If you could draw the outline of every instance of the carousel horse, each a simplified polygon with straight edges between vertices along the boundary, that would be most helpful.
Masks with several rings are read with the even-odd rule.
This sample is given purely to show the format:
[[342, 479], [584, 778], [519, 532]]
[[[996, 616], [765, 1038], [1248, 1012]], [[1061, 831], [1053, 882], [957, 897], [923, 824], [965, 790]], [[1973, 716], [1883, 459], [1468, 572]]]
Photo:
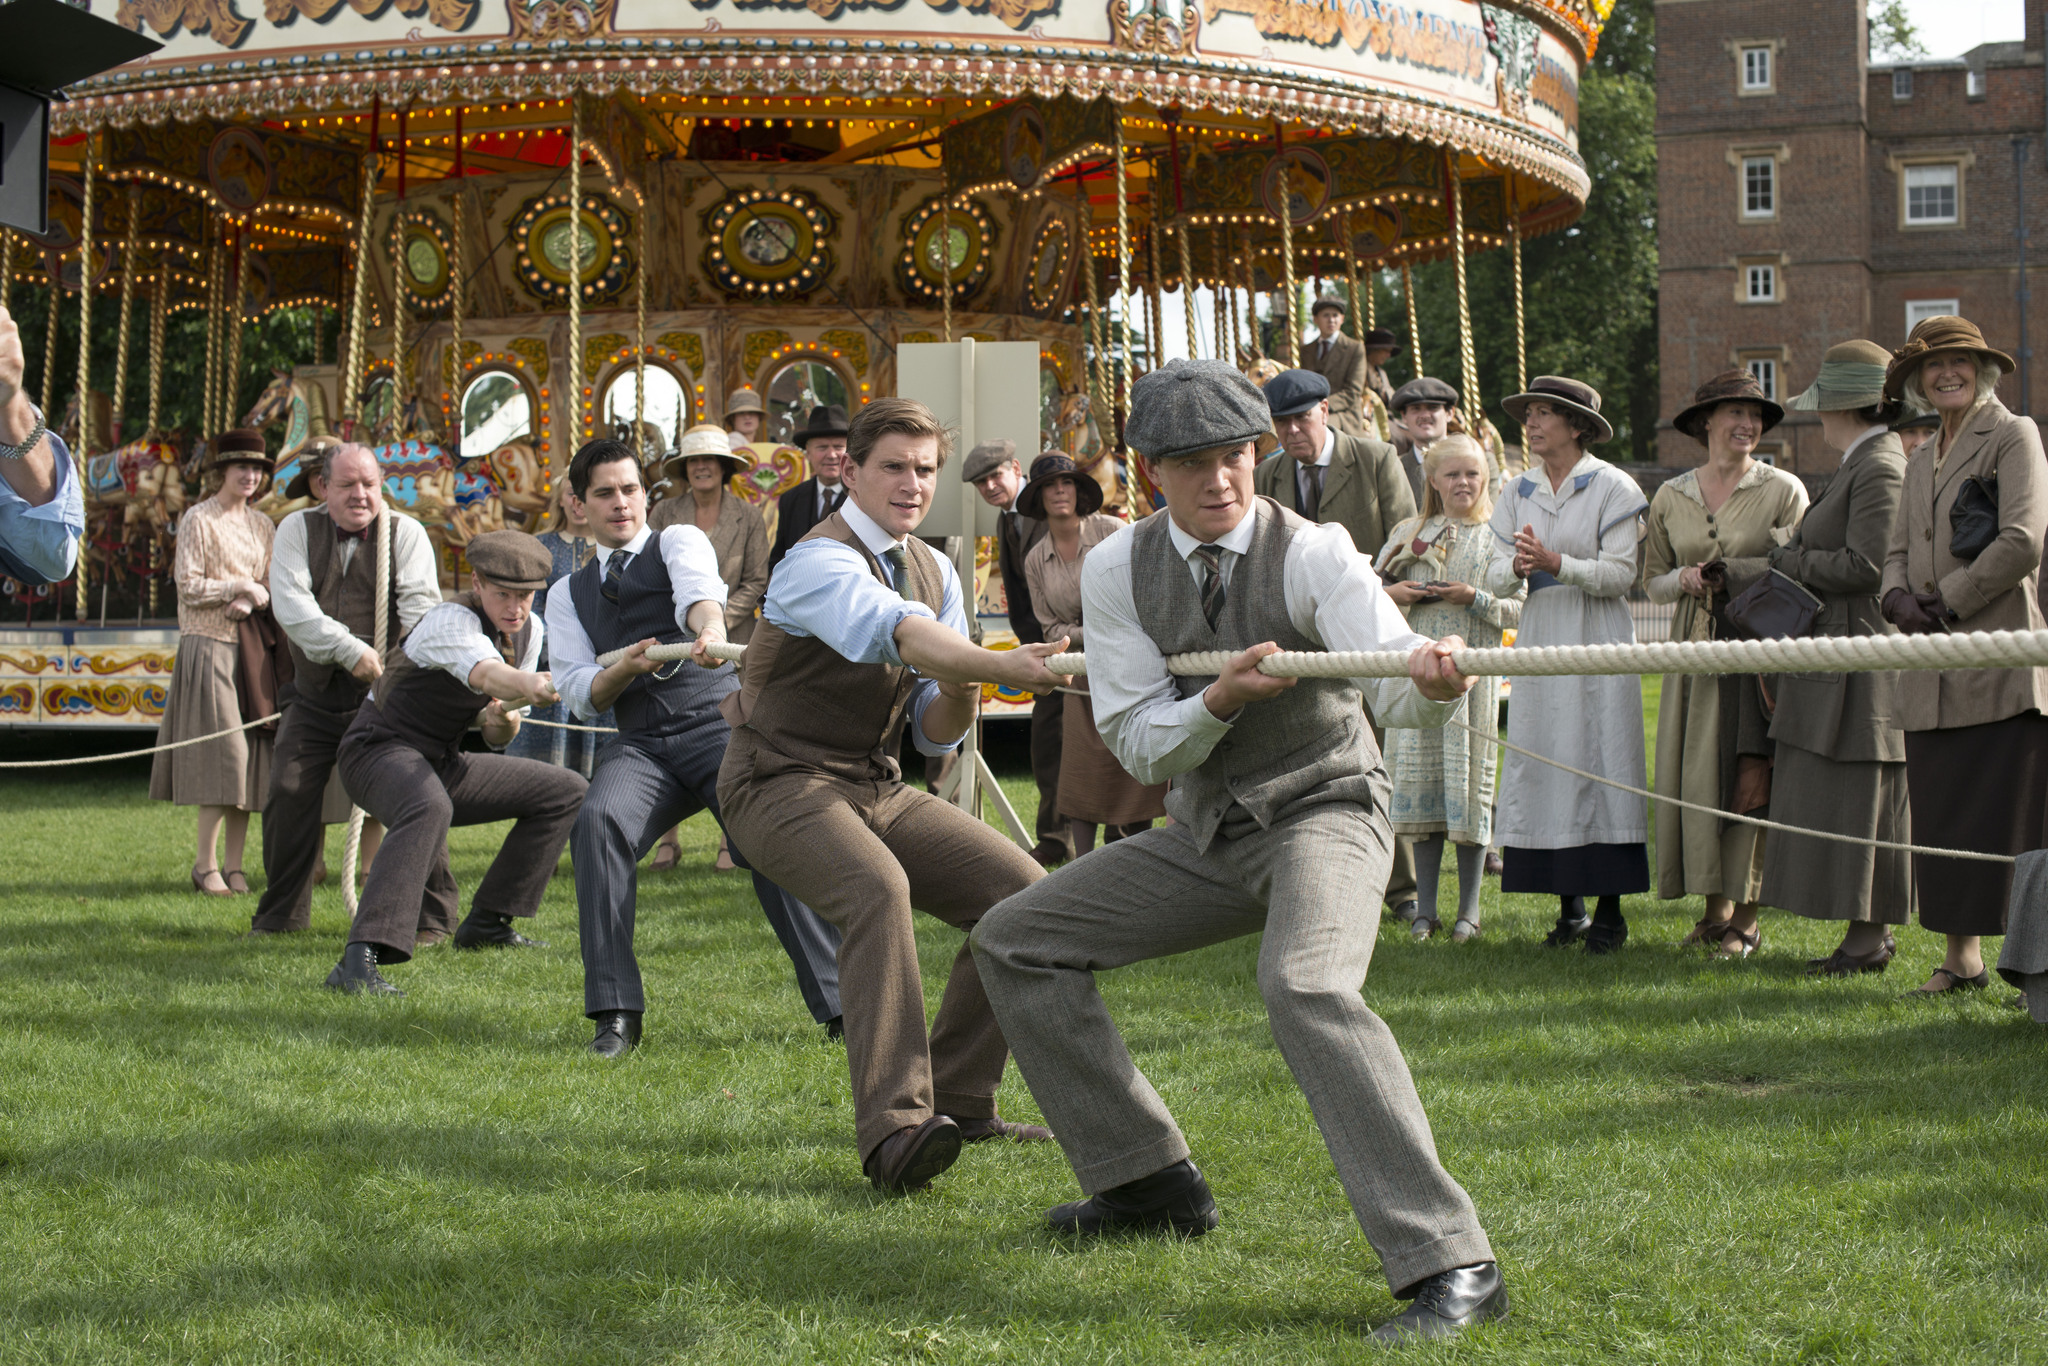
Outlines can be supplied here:
[[[1090, 400], [1084, 391], [1063, 392], [1055, 422], [1054, 441], [1073, 458], [1078, 469], [1092, 477], [1103, 490], [1104, 510], [1134, 520], [1150, 514], [1156, 505], [1155, 492], [1144, 478], [1141, 463], [1120, 458], [1106, 440], [1090, 409]], [[1127, 498], [1124, 480], [1128, 469], [1131, 490]]]
[[84, 495], [89, 508], [97, 510], [121, 509], [123, 526], [147, 525], [157, 531], [164, 530], [187, 505], [175, 442], [159, 435], [131, 442], [117, 449], [89, 457], [85, 462]]
[[[93, 434], [96, 439], [95, 445], [102, 449], [111, 438], [113, 417], [111, 397], [95, 389], [91, 394]], [[63, 417], [57, 428], [57, 434], [69, 450], [86, 454], [93, 452], [80, 452], [79, 434], [79, 397], [75, 391], [67, 402]]]
[[302, 380], [296, 372], [273, 369], [273, 380], [259, 396], [243, 420], [244, 427], [262, 430], [283, 421], [285, 432], [278, 454], [280, 458], [296, 453], [309, 439], [330, 434], [324, 390], [317, 384]]

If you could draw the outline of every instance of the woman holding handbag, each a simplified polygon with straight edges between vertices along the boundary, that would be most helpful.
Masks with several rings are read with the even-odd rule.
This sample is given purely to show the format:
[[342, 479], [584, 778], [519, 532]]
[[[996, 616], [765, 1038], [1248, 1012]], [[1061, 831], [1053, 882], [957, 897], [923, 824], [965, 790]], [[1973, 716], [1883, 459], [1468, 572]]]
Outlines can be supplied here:
[[[1907, 465], [1881, 586], [1883, 615], [1907, 634], [2043, 629], [2037, 584], [2044, 532], [2048, 532], [2048, 491], [2043, 488], [2043, 445], [2034, 421], [2010, 413], [1995, 395], [1996, 384], [2014, 366], [2011, 358], [1985, 344], [1977, 326], [1957, 316], [1938, 316], [1920, 321], [1888, 367], [1883, 393], [1917, 412], [1935, 412], [1942, 425]], [[1899, 674], [1897, 720], [1902, 725], [1914, 843], [2011, 855], [2048, 846], [2048, 668], [1907, 671]], [[1920, 991], [1929, 995], [1987, 984], [1980, 937], [2003, 934], [2013, 871], [2010, 864], [1913, 856], [1922, 927], [1946, 935], [1946, 953]]]
[[[1709, 640], [1723, 633], [1712, 607], [1727, 600], [1718, 569], [1727, 557], [1756, 557], [1789, 540], [1809, 502], [1801, 481], [1753, 458], [1758, 440], [1784, 416], [1748, 371], [1738, 369], [1714, 377], [1696, 389], [1695, 402], [1672, 419], [1674, 427], [1706, 446], [1706, 463], [1663, 484], [1651, 503], [1644, 557], [1647, 594], [1653, 602], [1675, 603], [1670, 640]], [[1654, 790], [1660, 795], [1735, 814], [1761, 815], [1770, 804], [1771, 750], [1764, 685], [1756, 675], [1670, 676], [1661, 683]], [[1683, 942], [1711, 944], [1720, 957], [1745, 958], [1761, 944], [1757, 924], [1764, 842], [1760, 828], [1660, 801], [1656, 809], [1658, 894], [1665, 899], [1704, 895], [1705, 913]]]
[[[1900, 416], [1900, 404], [1882, 393], [1889, 352], [1870, 340], [1848, 340], [1828, 350], [1813, 385], [1790, 401], [1791, 410], [1818, 413], [1825, 442], [1842, 455], [1840, 466], [1789, 542], [1759, 557], [1726, 562], [1730, 590], [1741, 591], [1775, 570], [1821, 603], [1807, 634], [1846, 637], [1897, 633], [1881, 614], [1878, 591], [1907, 466], [1902, 438], [1887, 426]], [[1770, 731], [1775, 750], [1771, 787], [1780, 822], [1869, 841], [1910, 842], [1904, 735], [1894, 718], [1899, 675], [1887, 672], [1784, 674], [1771, 679], [1776, 704]], [[1891, 927], [1910, 920], [1915, 898], [1907, 855], [1870, 846], [1778, 834], [1766, 844], [1761, 893], [1763, 902], [1812, 919], [1845, 921], [1843, 941], [1831, 954], [1808, 965], [1813, 977], [1883, 971], [1896, 951]]]

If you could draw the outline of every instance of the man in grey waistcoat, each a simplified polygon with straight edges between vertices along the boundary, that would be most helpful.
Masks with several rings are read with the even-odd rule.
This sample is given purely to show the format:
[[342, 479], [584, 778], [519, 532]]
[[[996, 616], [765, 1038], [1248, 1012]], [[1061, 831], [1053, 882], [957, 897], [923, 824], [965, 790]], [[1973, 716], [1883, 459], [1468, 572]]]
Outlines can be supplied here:
[[[633, 1049], [641, 1038], [646, 995], [634, 950], [638, 862], [664, 831], [704, 809], [723, 822], [715, 785], [732, 733], [719, 704], [740, 686], [734, 667], [698, 653], [704, 667], [647, 658], [654, 644], [723, 643], [726, 593], [715, 550], [704, 532], [688, 522], [653, 531], [646, 523], [646, 496], [633, 450], [623, 442], [603, 438], [579, 448], [568, 469], [569, 496], [583, 507], [598, 550], [589, 563], [550, 593], [546, 619], [554, 679], [577, 718], [587, 724], [608, 709], [614, 711], [620, 734], [601, 758], [570, 839], [577, 888], [587, 1016], [596, 1023], [591, 1051], [613, 1058]], [[805, 1005], [834, 1038], [842, 1033], [837, 961], [841, 932], [756, 870], [735, 841], [733, 860], [751, 873], [758, 903], [791, 961]], [[601, 667], [598, 656], [623, 649], [625, 657]]]
[[[1054, 1229], [1079, 1234], [1154, 1227], [1196, 1236], [1217, 1224], [1214, 1200], [1166, 1106], [1135, 1066], [1098, 993], [1094, 973], [1261, 932], [1258, 982], [1280, 1050], [1309, 1100], [1342, 1182], [1395, 1295], [1413, 1302], [1375, 1337], [1445, 1337], [1507, 1312], [1507, 1293], [1470, 1199], [1442, 1167], [1418, 1096], [1395, 1039], [1360, 996], [1377, 929], [1376, 891], [1387, 881], [1393, 839], [1386, 811], [1389, 785], [1353, 680], [1268, 678], [1256, 666], [1272, 652], [1410, 650], [1408, 680], [1373, 681], [1375, 714], [1406, 728], [1443, 725], [1470, 685], [1450, 664], [1456, 638], [1433, 642], [1412, 632], [1342, 527], [1320, 527], [1252, 490], [1255, 463], [1276, 441], [1262, 393], [1226, 363], [1175, 361], [1139, 379], [1125, 436], [1164, 495], [1166, 508], [1091, 550], [1081, 577], [1097, 728], [1114, 755], [1141, 782], [1173, 781], [1166, 805], [1175, 822], [1110, 845], [1002, 901], [981, 920], [971, 939], [983, 982], [1019, 1065], [1089, 1198], [1050, 1210]], [[1214, 649], [1232, 652], [1220, 676], [1180, 678], [1167, 672], [1167, 656]]]

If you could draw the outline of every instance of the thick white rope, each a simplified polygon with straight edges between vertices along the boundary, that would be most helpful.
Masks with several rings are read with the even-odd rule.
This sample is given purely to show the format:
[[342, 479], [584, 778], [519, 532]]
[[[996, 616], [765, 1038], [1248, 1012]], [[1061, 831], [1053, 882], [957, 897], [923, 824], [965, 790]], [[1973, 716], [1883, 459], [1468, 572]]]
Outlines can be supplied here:
[[220, 739], [277, 720], [280, 714], [274, 713], [211, 734], [141, 749], [112, 754], [29, 761], [12, 761], [0, 762], [0, 770], [31, 769], [110, 762], [146, 756]]
[[[389, 625], [391, 557], [391, 517], [389, 509], [380, 506], [377, 511], [378, 531], [376, 545], [373, 646], [380, 663], [385, 657]], [[352, 921], [357, 911], [356, 873], [366, 812], [357, 804], [351, 810], [344, 847], [340, 894]]]

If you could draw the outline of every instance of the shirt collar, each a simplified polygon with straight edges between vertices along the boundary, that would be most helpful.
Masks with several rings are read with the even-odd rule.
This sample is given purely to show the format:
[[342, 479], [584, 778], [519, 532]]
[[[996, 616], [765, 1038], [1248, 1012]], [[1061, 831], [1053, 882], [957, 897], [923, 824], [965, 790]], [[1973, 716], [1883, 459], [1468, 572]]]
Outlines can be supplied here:
[[[654, 533], [651, 527], [643, 523], [642, 528], [634, 538], [618, 549], [623, 549], [631, 556], [637, 556], [643, 551], [649, 539]], [[605, 550], [602, 554], [602, 558], [609, 558], [611, 550]]]
[[1874, 438], [1884, 435], [1889, 429], [1885, 424], [1879, 423], [1866, 428], [1854, 438], [1849, 446], [1842, 454], [1841, 461], [1845, 462], [1849, 455]]
[[[1255, 528], [1256, 506], [1248, 509], [1235, 528], [1212, 543], [1241, 557], [1249, 550]], [[1169, 533], [1176, 552], [1184, 560], [1189, 559], [1197, 548], [1207, 543], [1199, 541], [1182, 529], [1169, 513], [1168, 520]]]
[[878, 559], [891, 549], [901, 549], [906, 543], [908, 538], [899, 539], [892, 537], [863, 511], [850, 496], [840, 504], [839, 512], [866, 549]]
[[1329, 465], [1333, 456], [1336, 432], [1334, 428], [1328, 428], [1326, 432], [1325, 439], [1316, 463], [1319, 467]]

